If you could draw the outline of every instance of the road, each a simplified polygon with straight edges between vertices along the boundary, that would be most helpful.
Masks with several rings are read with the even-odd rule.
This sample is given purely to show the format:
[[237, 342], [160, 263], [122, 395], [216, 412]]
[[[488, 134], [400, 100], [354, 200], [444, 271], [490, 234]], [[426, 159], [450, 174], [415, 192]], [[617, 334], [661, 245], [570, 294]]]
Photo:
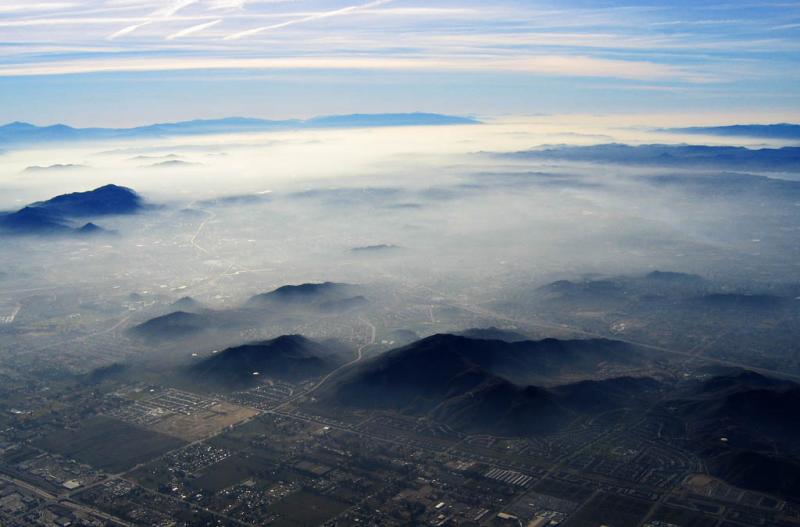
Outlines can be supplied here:
[[294, 396], [288, 399], [279, 405], [267, 411], [266, 413], [274, 413], [288, 406], [295, 401], [312, 394], [322, 386], [330, 379], [342, 371], [360, 362], [363, 358], [364, 350], [375, 343], [376, 337], [376, 329], [374, 325], [367, 320], [362, 318], [361, 321], [369, 327], [370, 331], [370, 336], [368, 341], [357, 348], [356, 357], [352, 360], [338, 367], [323, 377], [313, 386], [309, 389]]
[[38, 509], [49, 505], [56, 504], [99, 517], [123, 526], [131, 526], [133, 525], [115, 516], [103, 512], [95, 508], [73, 502], [66, 499], [62, 496], [56, 496], [36, 486], [19, 479], [6, 475], [0, 475], [0, 479], [35, 494], [44, 500], [43, 504], [33, 509], [26, 511], [19, 516], [22, 517], [27, 515]]

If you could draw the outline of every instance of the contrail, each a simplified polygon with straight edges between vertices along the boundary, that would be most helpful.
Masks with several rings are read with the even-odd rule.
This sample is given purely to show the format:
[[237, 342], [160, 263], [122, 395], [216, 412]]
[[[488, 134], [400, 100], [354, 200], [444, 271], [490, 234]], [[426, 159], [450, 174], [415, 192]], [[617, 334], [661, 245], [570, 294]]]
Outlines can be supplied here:
[[321, 19], [342, 16], [357, 11], [365, 10], [389, 3], [393, 0], [377, 0], [366, 4], [350, 6], [331, 11], [310, 15], [306, 17], [268, 26], [260, 27], [232, 34], [224, 37], [224, 40], [235, 40], [254, 35], [266, 31], [277, 29]]
[[140, 28], [148, 25], [152, 23], [151, 19], [147, 21], [126, 27], [106, 37], [110, 40], [126, 35]]
[[124, 28], [106, 37], [110, 40], [129, 34], [140, 28], [148, 25], [156, 21], [168, 19], [182, 9], [197, 2], [199, 0], [178, 0], [169, 5], [155, 11], [144, 21]]
[[218, 24], [224, 20], [218, 19], [212, 21], [192, 26], [167, 36], [166, 39], [170, 40], [186, 36], [206, 29], [214, 26]]
[[182, 9], [197, 2], [199, 0], [176, 0], [172, 5], [163, 7], [155, 12], [151, 15], [155, 18], [160, 18], [164, 19], [168, 18], [172, 16]]

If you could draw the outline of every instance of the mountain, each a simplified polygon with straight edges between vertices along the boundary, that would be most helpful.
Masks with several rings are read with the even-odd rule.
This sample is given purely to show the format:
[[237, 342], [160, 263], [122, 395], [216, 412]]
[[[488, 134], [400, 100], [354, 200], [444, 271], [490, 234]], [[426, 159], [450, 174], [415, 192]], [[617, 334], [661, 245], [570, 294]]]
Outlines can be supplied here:
[[568, 418], [568, 411], [560, 407], [549, 393], [541, 389], [519, 387], [489, 372], [452, 345], [451, 338], [459, 339], [462, 344], [468, 340], [448, 335], [436, 335], [410, 345], [391, 351], [347, 373], [324, 391], [320, 398], [344, 406], [377, 409], [391, 409], [412, 415], [429, 415], [460, 430], [479, 432], [493, 429], [497, 435], [524, 435], [552, 430], [557, 423]]
[[99, 227], [91, 223], [85, 224], [79, 229], [72, 228], [70, 224], [73, 220], [86, 217], [127, 214], [132, 214], [144, 209], [143, 199], [131, 189], [114, 185], [108, 185], [89, 191], [60, 195], [48, 200], [33, 203], [15, 212], [0, 214], [0, 230], [17, 234], [60, 234], [79, 232], [83, 234], [97, 231]]
[[30, 206], [26, 206], [18, 211], [10, 213], [0, 213], [0, 232], [8, 234], [65, 234], [74, 231], [67, 224], [65, 220], [55, 215], [44, 209]]
[[336, 128], [402, 126], [426, 126], [449, 125], [479, 124], [477, 120], [471, 118], [459, 117], [427, 113], [402, 113], [400, 114], [359, 114], [327, 116], [313, 118], [304, 122], [305, 126], [322, 128], [331, 127]]
[[90, 191], [60, 195], [45, 201], [33, 203], [30, 206], [67, 218], [108, 215], [131, 214], [138, 212], [143, 208], [143, 202], [140, 196], [130, 188], [110, 184]]
[[77, 228], [77, 232], [82, 235], [94, 235], [101, 234], [109, 232], [108, 231], [91, 222], [88, 222], [78, 229]]
[[490, 327], [488, 328], [471, 328], [458, 333], [457, 335], [472, 339], [489, 340], [498, 340], [508, 342], [513, 342], [529, 340], [528, 337], [520, 333], [514, 331], [502, 329], [495, 327]]
[[347, 311], [361, 307], [368, 303], [367, 299], [357, 294], [359, 287], [348, 284], [329, 282], [321, 283], [306, 283], [298, 285], [286, 285], [269, 292], [253, 296], [246, 303], [246, 308], [274, 308], [286, 310], [312, 310], [322, 313], [333, 313]]
[[[513, 436], [522, 436], [552, 432], [564, 426], [578, 414], [587, 411], [580, 401], [580, 388], [555, 387], [551, 389], [511, 382], [507, 376], [513, 373], [516, 378], [523, 379], [552, 368], [553, 363], [570, 363], [581, 369], [588, 362], [594, 362], [590, 348], [610, 350], [609, 343], [590, 341], [529, 341], [518, 343], [471, 339], [453, 335], [439, 334], [391, 351], [363, 363], [339, 376], [323, 389], [319, 398], [323, 403], [355, 408], [394, 410], [411, 415], [426, 416], [465, 432]], [[610, 405], [631, 401], [631, 395], [652, 385], [620, 381], [614, 390], [587, 409], [593, 410], [604, 402]], [[598, 381], [596, 391], [602, 391], [606, 381]], [[560, 357], [554, 358], [551, 353], [556, 350]], [[588, 355], [582, 360], [578, 355]]]
[[202, 166], [202, 163], [190, 162], [185, 161], [181, 160], [173, 159], [174, 160], [169, 160], [157, 162], [152, 164], [146, 165], [145, 168], [182, 168]]
[[797, 418], [797, 409], [800, 405], [800, 385], [789, 381], [767, 377], [751, 371], [736, 370], [704, 380], [687, 393], [681, 394], [665, 404], [684, 422], [689, 446], [705, 459], [712, 474], [740, 487], [772, 493], [795, 499], [800, 498], [800, 452], [796, 440], [800, 431], [800, 422]]
[[378, 244], [376, 245], [371, 245], [354, 247], [350, 249], [351, 252], [360, 253], [380, 253], [393, 252], [402, 248], [398, 246], [391, 244]]
[[448, 334], [440, 334], [423, 339], [408, 346], [412, 352], [432, 357], [438, 362], [440, 357], [455, 354], [491, 373], [502, 377], [516, 384], [525, 385], [538, 383], [555, 384], [561, 375], [595, 375], [602, 365], [636, 366], [645, 363], [645, 358], [638, 349], [631, 345], [617, 341], [605, 339], [563, 340], [549, 338], [537, 341], [526, 340], [514, 342], [470, 338]]
[[655, 270], [645, 275], [644, 279], [648, 281], [659, 283], [678, 284], [684, 284], [701, 285], [705, 283], [705, 279], [699, 275], [679, 272]]
[[590, 306], [605, 308], [618, 308], [622, 305], [641, 300], [658, 298], [685, 299], [704, 296], [711, 286], [704, 278], [693, 274], [656, 270], [642, 276], [621, 276], [610, 278], [577, 281], [561, 280], [547, 284], [534, 291], [536, 298], [540, 301], [579, 306], [584, 310]]
[[290, 304], [299, 303], [304, 304], [328, 298], [332, 296], [337, 296], [351, 286], [345, 284], [330, 282], [324, 282], [322, 283], [307, 283], [296, 285], [290, 285], [282, 286], [272, 291], [253, 296], [248, 300], [248, 304], [270, 304], [275, 303]]
[[643, 394], [654, 393], [662, 387], [658, 381], [648, 377], [629, 377], [626, 376], [600, 380], [589, 380], [558, 386], [551, 389], [560, 399], [561, 404], [566, 407], [582, 413], [591, 412], [601, 412], [613, 408], [619, 408], [632, 405], [631, 397]]
[[147, 320], [128, 330], [132, 336], [149, 340], [154, 343], [168, 343], [203, 335], [203, 339], [211, 339], [219, 345], [243, 330], [261, 328], [277, 322], [285, 323], [287, 319], [297, 320], [346, 313], [362, 309], [369, 304], [369, 300], [356, 293], [362, 288], [354, 285], [325, 282], [283, 286], [269, 292], [253, 296], [242, 306], [224, 309], [209, 309], [191, 297], [183, 297], [169, 306], [173, 311]]
[[721, 454], [706, 461], [710, 473], [738, 487], [763, 492], [797, 501], [800, 497], [800, 463], [797, 459], [766, 452], [742, 451], [733, 450]]
[[192, 336], [211, 329], [214, 322], [209, 315], [182, 311], [178, 311], [154, 318], [133, 327], [129, 331], [131, 335], [153, 341], [161, 341]]
[[35, 165], [26, 167], [23, 171], [25, 173], [37, 172], [56, 171], [68, 171], [87, 168], [85, 165], [73, 164], [54, 164], [46, 166], [41, 166]]
[[386, 336], [385, 340], [390, 341], [399, 345], [405, 345], [420, 339], [420, 337], [415, 331], [406, 329], [396, 329], [389, 332]]
[[768, 377], [747, 370], [723, 375], [715, 376], [703, 382], [692, 395], [679, 402], [687, 421], [694, 423], [695, 429], [702, 434], [709, 433], [712, 439], [717, 438], [726, 430], [736, 430], [732, 442], [744, 446], [751, 446], [758, 443], [760, 436], [770, 437], [770, 441], [792, 441], [796, 434], [800, 434], [800, 422], [796, 418], [796, 412], [800, 404], [800, 385], [787, 381]]
[[243, 389], [257, 385], [265, 379], [271, 378], [294, 382], [298, 382], [327, 374], [345, 362], [345, 358], [337, 350], [299, 335], [287, 335], [270, 340], [229, 348], [205, 358], [188, 369], [187, 374], [193, 382], [228, 389]]
[[771, 171], [797, 170], [800, 166], [800, 147], [750, 149], [742, 147], [720, 146], [651, 144], [636, 146], [612, 143], [588, 146], [571, 146], [563, 145], [495, 155], [500, 157], [521, 160], [559, 160], [581, 162], [668, 167], [689, 167], [743, 170], [749, 169]]
[[161, 123], [131, 128], [75, 128], [61, 124], [42, 127], [27, 123], [15, 122], [0, 127], [0, 144], [7, 145], [52, 142], [111, 140], [120, 139], [159, 138], [163, 137], [279, 130], [333, 128], [408, 126], [428, 126], [478, 124], [479, 121], [469, 118], [426, 113], [405, 113], [401, 114], [360, 114], [316, 117], [308, 120], [270, 120], [236, 117], [206, 120], [201, 119], [171, 123]]
[[195, 312], [203, 310], [204, 308], [203, 304], [191, 297], [186, 296], [179, 299], [172, 304], [171, 307], [180, 311], [191, 312]]
[[723, 393], [728, 393], [739, 390], [743, 388], [767, 388], [792, 387], [795, 383], [788, 381], [765, 376], [755, 372], [748, 370], [733, 369], [732, 371], [716, 375], [702, 382], [696, 390], [696, 394], [701, 395], [719, 395]]
[[777, 124], [757, 125], [753, 124], [739, 125], [702, 127], [673, 128], [663, 129], [661, 131], [673, 133], [689, 134], [712, 135], [731, 137], [745, 137], [771, 139], [782, 139], [795, 140], [800, 139], [800, 125], [787, 123], [779, 123]]
[[357, 310], [365, 307], [370, 303], [363, 295], [356, 295], [358, 296], [327, 300], [320, 302], [315, 306], [316, 310], [322, 313], [334, 314], [347, 312]]

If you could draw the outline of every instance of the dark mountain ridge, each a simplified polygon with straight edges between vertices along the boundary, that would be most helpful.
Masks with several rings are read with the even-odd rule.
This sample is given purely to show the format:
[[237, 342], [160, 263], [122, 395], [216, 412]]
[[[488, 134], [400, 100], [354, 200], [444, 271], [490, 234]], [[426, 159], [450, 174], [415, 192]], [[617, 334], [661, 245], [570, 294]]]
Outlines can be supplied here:
[[529, 340], [527, 336], [512, 330], [503, 329], [492, 326], [487, 328], [470, 328], [460, 332], [456, 333], [456, 335], [466, 337], [471, 339], [492, 340], [498, 340], [506, 342], [515, 342]]
[[85, 234], [102, 232], [102, 228], [90, 222], [77, 227], [73, 227], [74, 221], [82, 218], [115, 215], [135, 214], [145, 207], [142, 197], [129, 188], [110, 184], [93, 190], [60, 195], [45, 201], [35, 202], [17, 211], [0, 214], [0, 231], [15, 234], [61, 234], [78, 233]]
[[231, 390], [250, 388], [270, 378], [298, 382], [326, 374], [345, 362], [346, 358], [339, 348], [314, 341], [299, 335], [287, 335], [268, 340], [228, 348], [203, 359], [186, 370], [187, 376], [195, 383]]
[[740, 487], [766, 492], [793, 499], [800, 499], [800, 451], [796, 439], [800, 433], [800, 422], [797, 418], [797, 410], [800, 406], [800, 385], [790, 381], [768, 377], [746, 370], [737, 370], [709, 378], [697, 384], [686, 393], [676, 394], [676, 398], [665, 403], [673, 412], [677, 412], [685, 426], [690, 447], [705, 459], [710, 473]]
[[655, 144], [641, 145], [632, 145], [611, 143], [598, 145], [584, 146], [556, 145], [518, 152], [497, 155], [506, 158], [522, 160], [554, 159], [567, 161], [667, 167], [687, 167], [732, 169], [739, 170], [748, 169], [770, 171], [797, 170], [800, 166], [800, 147], [789, 147], [752, 149], [741, 147], [723, 146]]
[[789, 123], [777, 123], [775, 124], [745, 124], [722, 126], [692, 127], [663, 129], [662, 131], [676, 133], [709, 135], [714, 135], [730, 137], [745, 137], [779, 139], [788, 139], [793, 140], [800, 139], [800, 125]]
[[[590, 385], [569, 387], [545, 388], [512, 382], [508, 376], [523, 379], [539, 376], [545, 371], [561, 370], [569, 364], [580, 370], [597, 361], [597, 356], [631, 351], [624, 345], [619, 346], [610, 341], [557, 341], [552, 339], [511, 343], [438, 334], [383, 354], [344, 373], [323, 389], [320, 399], [324, 403], [364, 409], [389, 409], [412, 415], [427, 416], [465, 432], [518, 436], [552, 432], [564, 426], [579, 414], [587, 411], [581, 394], [590, 391]], [[657, 382], [609, 380], [591, 385], [596, 392], [604, 392], [604, 386], [610, 387], [609, 395], [594, 402], [589, 409], [593, 410], [630, 401], [632, 394], [656, 388]]]
[[153, 341], [162, 341], [182, 338], [195, 335], [213, 328], [216, 322], [209, 313], [197, 313], [185, 311], [176, 311], [150, 319], [129, 329], [131, 335]]

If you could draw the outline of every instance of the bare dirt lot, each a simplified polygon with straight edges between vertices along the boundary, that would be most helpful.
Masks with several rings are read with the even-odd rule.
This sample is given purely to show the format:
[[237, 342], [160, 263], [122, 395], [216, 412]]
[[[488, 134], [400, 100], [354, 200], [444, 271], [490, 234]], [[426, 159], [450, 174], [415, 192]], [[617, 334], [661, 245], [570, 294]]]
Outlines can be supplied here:
[[208, 408], [197, 411], [190, 415], [175, 414], [159, 421], [151, 426], [153, 430], [188, 441], [195, 441], [212, 435], [229, 426], [233, 425], [256, 415], [259, 413], [255, 410], [223, 402], [219, 402]]

